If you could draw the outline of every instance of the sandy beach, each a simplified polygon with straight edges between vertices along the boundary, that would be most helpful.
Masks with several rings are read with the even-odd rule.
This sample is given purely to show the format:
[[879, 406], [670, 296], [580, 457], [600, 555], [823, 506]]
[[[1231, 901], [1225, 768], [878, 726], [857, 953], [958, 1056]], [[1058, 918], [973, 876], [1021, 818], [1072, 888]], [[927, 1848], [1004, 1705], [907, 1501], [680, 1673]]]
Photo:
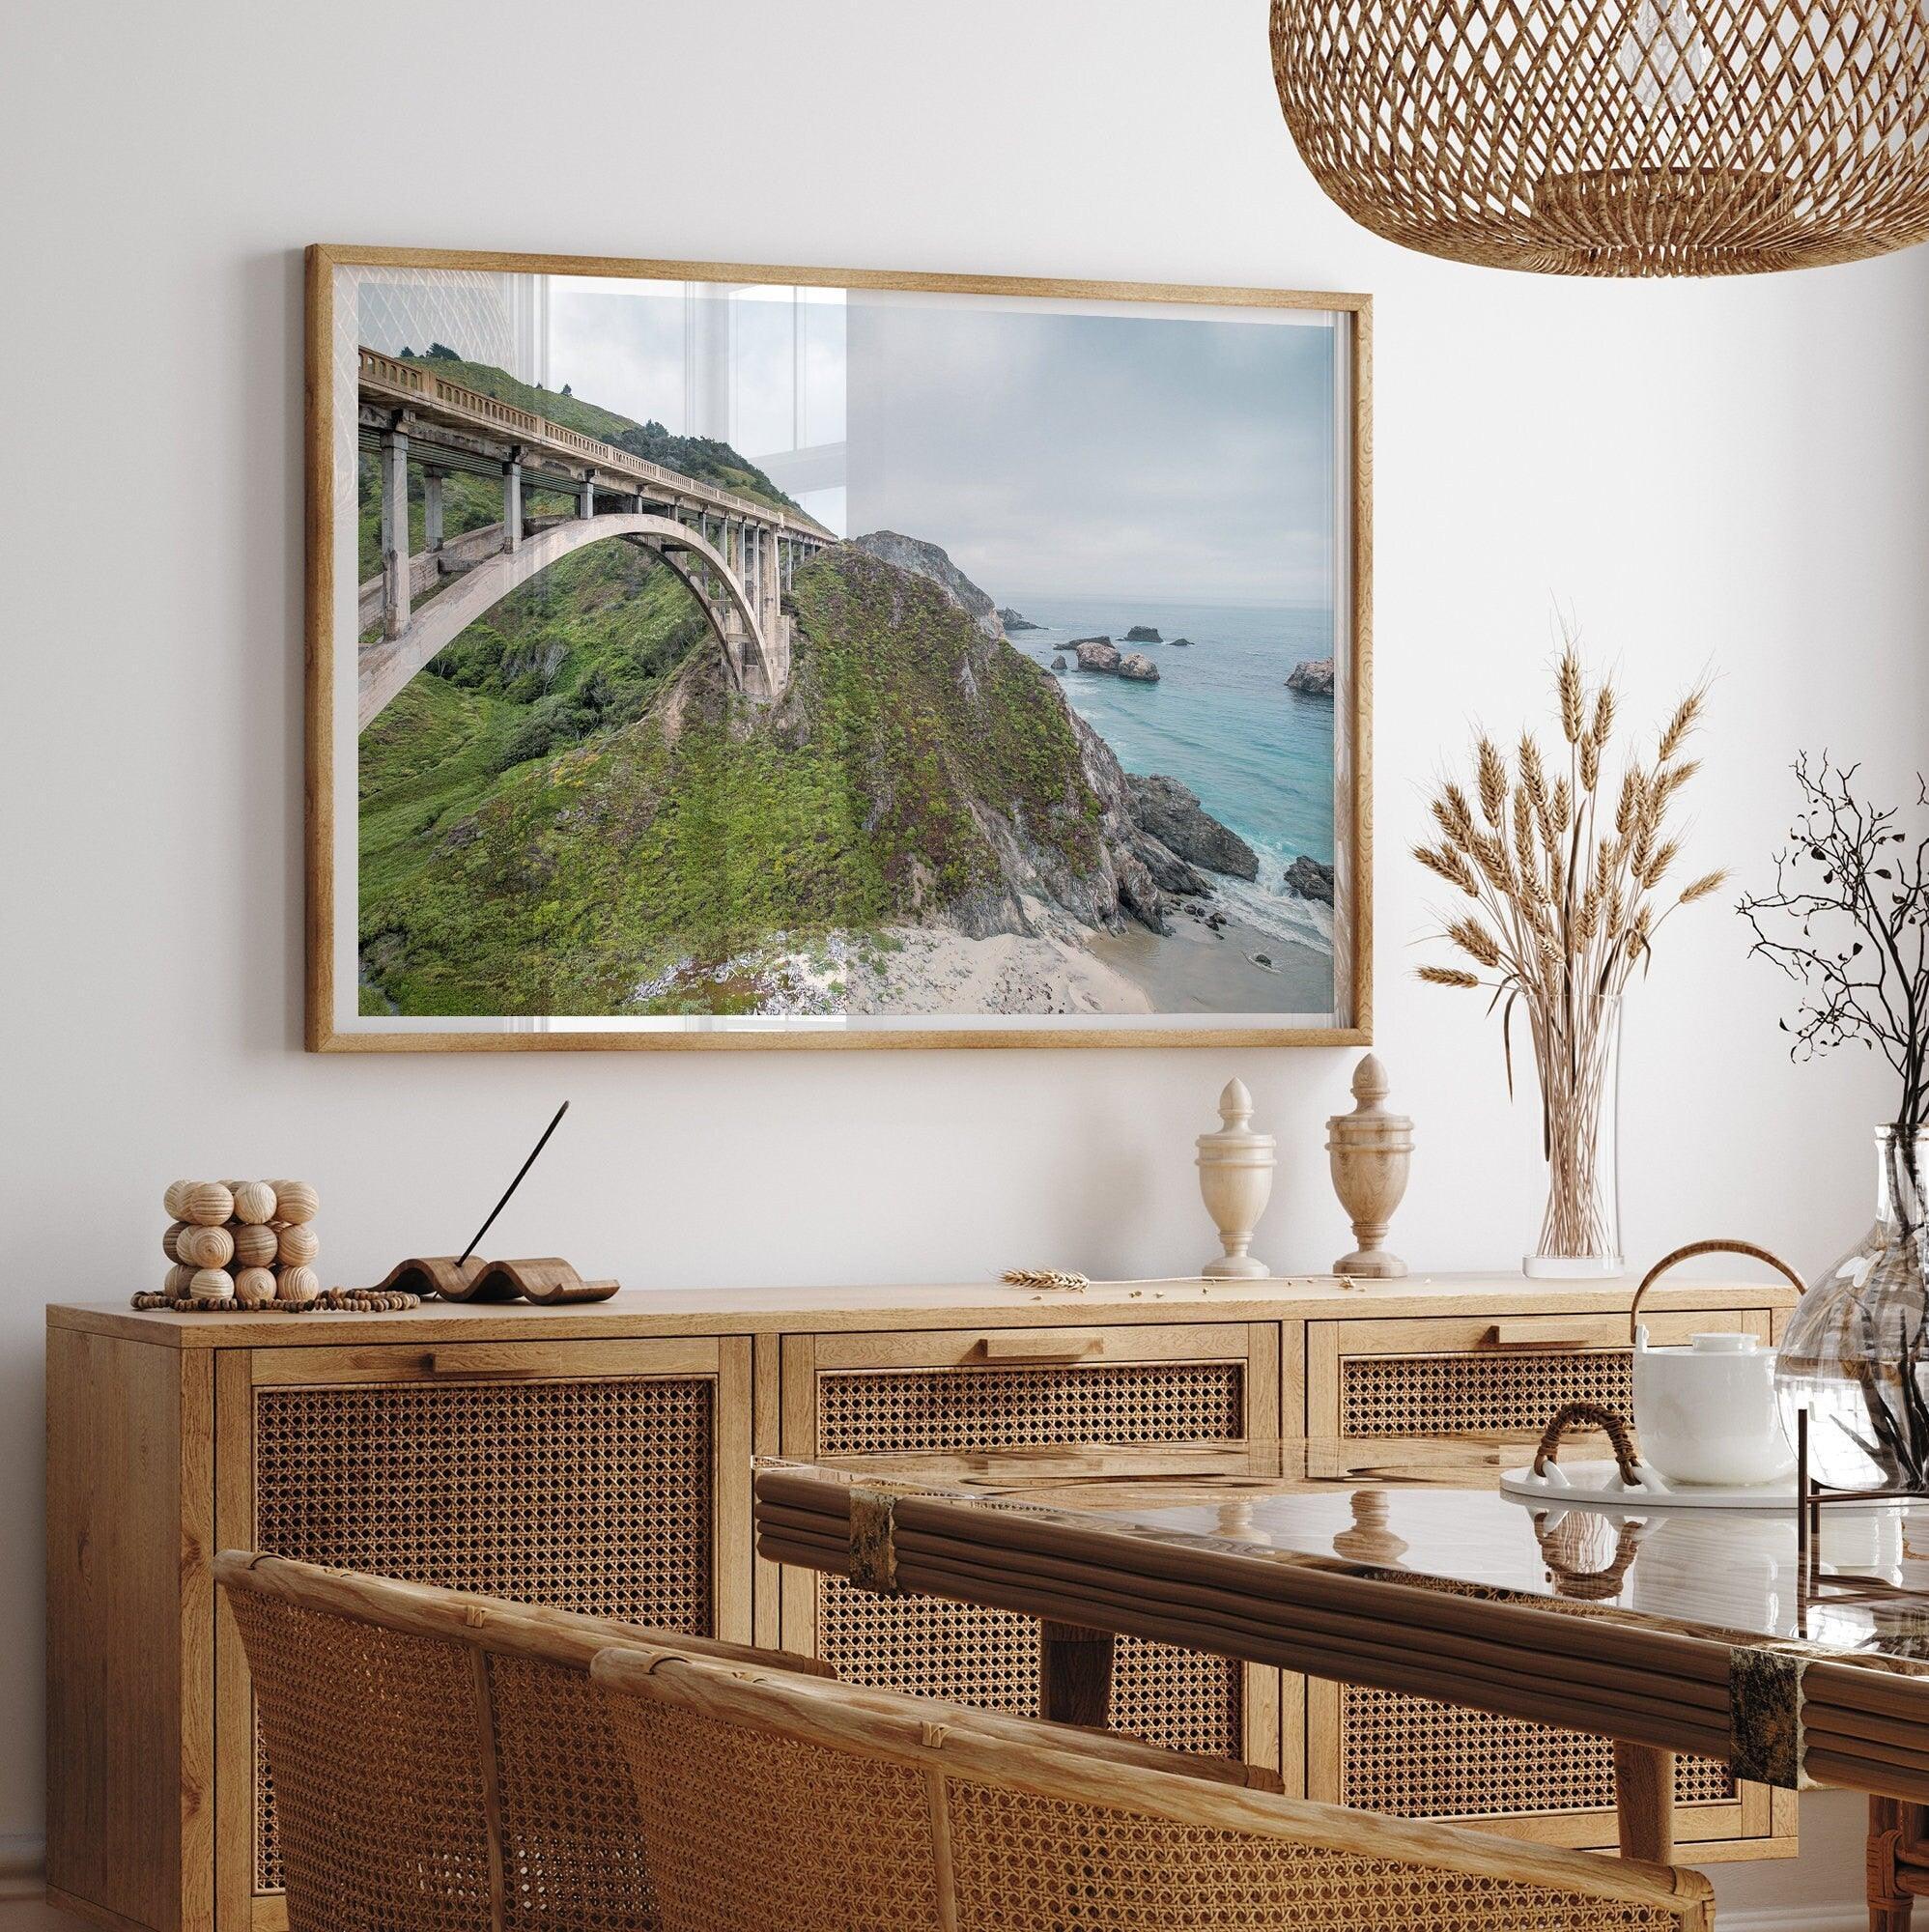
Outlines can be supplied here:
[[1330, 953], [1266, 933], [1229, 915], [1217, 931], [1182, 912], [1173, 920], [1174, 933], [1163, 937], [1136, 924], [1119, 932], [1095, 934], [1089, 942], [1091, 955], [1143, 993], [1151, 1011], [1178, 1013], [1323, 1013], [1332, 1009], [1333, 961]]
[[783, 963], [791, 983], [804, 990], [802, 1002], [853, 1015], [921, 1017], [953, 1015], [1142, 1014], [1152, 1010], [1149, 997], [1133, 980], [1088, 951], [1082, 930], [1040, 905], [1027, 905], [1040, 929], [1033, 935], [1000, 934], [980, 939], [931, 927], [895, 927], [880, 935], [881, 945], [833, 944], [828, 954], [793, 955]]
[[1169, 936], [1136, 926], [1115, 933], [1088, 931], [1040, 903], [1027, 902], [1035, 932], [975, 938], [940, 928], [897, 927], [858, 939], [840, 934], [765, 963], [775, 1008], [791, 1012], [902, 1017], [959, 1015], [1145, 1015], [1160, 1013], [1319, 1013], [1331, 1007], [1331, 957], [1316, 949], [1284, 941], [1227, 915], [1218, 930], [1182, 912]]

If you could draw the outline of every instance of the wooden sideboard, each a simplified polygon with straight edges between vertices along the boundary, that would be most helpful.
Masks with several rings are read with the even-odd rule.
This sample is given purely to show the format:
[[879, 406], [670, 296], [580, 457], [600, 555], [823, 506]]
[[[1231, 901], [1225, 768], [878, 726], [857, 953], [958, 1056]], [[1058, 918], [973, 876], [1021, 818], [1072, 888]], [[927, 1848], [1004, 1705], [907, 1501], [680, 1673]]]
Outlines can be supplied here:
[[[258, 1750], [245, 1663], [209, 1571], [217, 1548], [241, 1547], [824, 1655], [847, 1677], [1025, 1709], [1036, 1698], [1035, 1636], [1019, 1619], [923, 1600], [885, 1603], [753, 1556], [750, 1502], [751, 1457], [1064, 1440], [1140, 1441], [1469, 1431], [1532, 1436], [1561, 1400], [1629, 1402], [1628, 1283], [1567, 1285], [1461, 1275], [1349, 1288], [1328, 1281], [1101, 1284], [1074, 1295], [980, 1286], [628, 1293], [590, 1307], [432, 1305], [411, 1315], [203, 1316], [55, 1305], [47, 1311], [49, 1895], [103, 1924], [160, 1932], [243, 1932], [285, 1925], [271, 1787]], [[1156, 1646], [1127, 1644], [1121, 1659], [1115, 1720], [1160, 1741], [1277, 1766], [1288, 1790], [1406, 1815], [1460, 1815], [1571, 1845], [1614, 1846], [1608, 1748], [1598, 1742], [1408, 1697], [1343, 1688]], [[1796, 1801], [1686, 1761], [1678, 1778], [1682, 1857], [1692, 1861], [1792, 1854]], [[1714, 1325], [1773, 1337], [1792, 1297], [1783, 1288], [1668, 1281], [1645, 1304], [1660, 1341]]]

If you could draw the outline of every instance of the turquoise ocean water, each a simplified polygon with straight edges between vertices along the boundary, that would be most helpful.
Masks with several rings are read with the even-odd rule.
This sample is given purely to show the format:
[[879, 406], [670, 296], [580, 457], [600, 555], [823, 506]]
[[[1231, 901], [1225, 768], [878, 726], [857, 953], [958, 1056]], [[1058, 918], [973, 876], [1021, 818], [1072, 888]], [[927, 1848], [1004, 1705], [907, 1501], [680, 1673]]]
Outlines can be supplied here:
[[[1004, 600], [1041, 629], [1011, 633], [1012, 644], [1045, 668], [1076, 638], [1106, 635], [1123, 651], [1140, 649], [1160, 668], [1160, 682], [1149, 685], [1069, 668], [1060, 678], [1071, 706], [1104, 738], [1128, 773], [1176, 777], [1197, 794], [1207, 811], [1244, 838], [1262, 859], [1257, 885], [1214, 880], [1229, 905], [1262, 930], [1331, 950], [1331, 910], [1283, 890], [1283, 870], [1296, 855], [1334, 864], [1334, 703], [1286, 690], [1284, 679], [1298, 662], [1332, 655], [1333, 620], [1329, 610], [1293, 607], [1208, 606], [1013, 595]], [[1124, 634], [1133, 625], [1152, 625], [1167, 642], [1128, 645]], [[1183, 636], [1190, 647], [1174, 648], [1169, 639]]]

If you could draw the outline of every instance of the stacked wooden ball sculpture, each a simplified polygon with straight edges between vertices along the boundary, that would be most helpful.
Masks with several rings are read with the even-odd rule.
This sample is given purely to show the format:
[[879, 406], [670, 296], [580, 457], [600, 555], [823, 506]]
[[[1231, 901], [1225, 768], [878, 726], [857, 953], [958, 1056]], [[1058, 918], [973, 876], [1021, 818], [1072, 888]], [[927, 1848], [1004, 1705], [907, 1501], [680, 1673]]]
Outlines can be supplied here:
[[136, 1307], [301, 1308], [317, 1302], [322, 1293], [314, 1264], [320, 1249], [313, 1222], [320, 1205], [316, 1190], [303, 1181], [178, 1181], [167, 1187], [163, 1203], [172, 1220], [161, 1239], [170, 1266], [161, 1292], [135, 1296]]

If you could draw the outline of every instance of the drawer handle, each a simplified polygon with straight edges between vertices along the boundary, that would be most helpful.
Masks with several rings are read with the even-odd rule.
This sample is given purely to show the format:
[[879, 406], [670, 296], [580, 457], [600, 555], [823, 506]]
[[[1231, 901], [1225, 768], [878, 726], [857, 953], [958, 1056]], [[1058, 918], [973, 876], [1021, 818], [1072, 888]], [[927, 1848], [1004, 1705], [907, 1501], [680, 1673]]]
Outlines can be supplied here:
[[1531, 1322], [1501, 1320], [1491, 1323], [1481, 1337], [1479, 1347], [1496, 1350], [1530, 1350], [1546, 1351], [1573, 1351], [1602, 1346], [1585, 1335], [1551, 1332]]
[[539, 1375], [542, 1371], [532, 1366], [506, 1365], [483, 1366], [464, 1359], [460, 1352], [429, 1350], [420, 1357], [420, 1367], [430, 1375], [474, 1379], [525, 1379]]
[[981, 1336], [975, 1349], [979, 1358], [985, 1361], [1009, 1364], [1032, 1363], [1070, 1363], [1102, 1357], [1105, 1351], [1105, 1336], [1100, 1332], [1034, 1338], [1019, 1334]]

